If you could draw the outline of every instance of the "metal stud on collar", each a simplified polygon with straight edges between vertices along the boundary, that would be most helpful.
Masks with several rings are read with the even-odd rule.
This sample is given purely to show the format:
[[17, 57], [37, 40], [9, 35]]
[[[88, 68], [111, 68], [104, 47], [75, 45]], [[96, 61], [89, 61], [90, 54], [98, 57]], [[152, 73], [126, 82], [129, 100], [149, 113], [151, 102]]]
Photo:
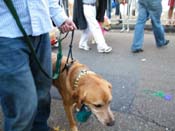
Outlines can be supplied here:
[[74, 87], [73, 85], [74, 89], [77, 88], [78, 88], [78, 83], [80, 79], [84, 76], [88, 74], [96, 74], [94, 72], [86, 70], [81, 70], [79, 74], [75, 80], [74, 83]]

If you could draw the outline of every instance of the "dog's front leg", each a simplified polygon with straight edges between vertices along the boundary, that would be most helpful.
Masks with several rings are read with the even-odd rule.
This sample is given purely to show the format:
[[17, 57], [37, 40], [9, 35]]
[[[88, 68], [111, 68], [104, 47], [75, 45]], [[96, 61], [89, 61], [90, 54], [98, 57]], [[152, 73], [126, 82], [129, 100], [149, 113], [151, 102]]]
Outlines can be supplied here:
[[73, 113], [73, 106], [67, 105], [69, 104], [64, 104], [65, 111], [68, 118], [69, 123], [70, 125], [71, 131], [78, 131], [78, 130], [75, 119], [74, 120]]

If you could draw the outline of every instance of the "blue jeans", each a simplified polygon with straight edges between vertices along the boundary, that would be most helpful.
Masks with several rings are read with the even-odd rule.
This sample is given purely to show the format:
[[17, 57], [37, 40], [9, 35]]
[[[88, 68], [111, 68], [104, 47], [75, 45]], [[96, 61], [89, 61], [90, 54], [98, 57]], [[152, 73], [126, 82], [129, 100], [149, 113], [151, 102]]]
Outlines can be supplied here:
[[[47, 125], [47, 120], [49, 116], [50, 112], [50, 92], [51, 84], [52, 80], [48, 78], [41, 72], [32, 56], [31, 52], [22, 38], [8, 38], [0, 37], [0, 100], [4, 116], [4, 131], [47, 131], [50, 129]], [[51, 51], [49, 33], [40, 36], [34, 37], [30, 37], [32, 43], [36, 52], [37, 56], [40, 60], [41, 64], [47, 73], [52, 74], [51, 57]]]
[[139, 14], [137, 20], [137, 22], [135, 26], [135, 29], [133, 42], [131, 48], [132, 51], [134, 51], [138, 49], [141, 49], [143, 45], [144, 33], [144, 29], [146, 21], [150, 18], [151, 19], [152, 27], [156, 43], [156, 44], [158, 47], [164, 45], [166, 41], [165, 38], [164, 33], [164, 29], [162, 25], [161, 24], [160, 18], [161, 18], [162, 9], [161, 0], [140, 0], [138, 1], [139, 7], [139, 11], [138, 9]]
[[111, 12], [112, 8], [111, 4], [111, 0], [107, 0], [107, 15], [110, 20], [111, 18]]
[[115, 15], [118, 15], [119, 17], [120, 13], [120, 4], [117, 0], [115, 10]]

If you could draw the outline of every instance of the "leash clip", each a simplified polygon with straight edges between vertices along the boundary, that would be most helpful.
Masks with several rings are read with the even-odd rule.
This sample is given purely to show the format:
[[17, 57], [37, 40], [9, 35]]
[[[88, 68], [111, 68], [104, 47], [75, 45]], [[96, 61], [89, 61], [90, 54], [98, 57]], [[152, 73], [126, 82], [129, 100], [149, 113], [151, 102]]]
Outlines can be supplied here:
[[75, 61], [76, 60], [72, 60], [70, 63], [66, 63], [63, 69], [62, 68], [62, 73], [65, 69], [68, 73], [68, 71]]

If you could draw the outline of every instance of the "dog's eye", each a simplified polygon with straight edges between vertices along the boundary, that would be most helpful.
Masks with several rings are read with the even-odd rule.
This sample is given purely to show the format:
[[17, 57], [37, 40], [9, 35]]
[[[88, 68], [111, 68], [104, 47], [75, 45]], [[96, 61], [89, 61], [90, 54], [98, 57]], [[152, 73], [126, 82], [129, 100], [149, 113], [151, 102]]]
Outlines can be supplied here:
[[100, 104], [94, 105], [96, 108], [101, 108], [103, 106]]

